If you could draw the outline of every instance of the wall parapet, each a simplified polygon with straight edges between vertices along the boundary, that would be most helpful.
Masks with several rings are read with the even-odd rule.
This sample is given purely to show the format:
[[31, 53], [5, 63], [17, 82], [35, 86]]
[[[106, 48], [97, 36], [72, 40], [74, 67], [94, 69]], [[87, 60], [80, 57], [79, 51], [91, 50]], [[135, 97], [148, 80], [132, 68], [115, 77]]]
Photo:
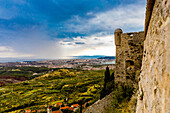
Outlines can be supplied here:
[[147, 32], [150, 20], [152, 15], [153, 7], [155, 3], [155, 0], [147, 0], [146, 12], [145, 17], [145, 25], [144, 32], [145, 38], [147, 33]]

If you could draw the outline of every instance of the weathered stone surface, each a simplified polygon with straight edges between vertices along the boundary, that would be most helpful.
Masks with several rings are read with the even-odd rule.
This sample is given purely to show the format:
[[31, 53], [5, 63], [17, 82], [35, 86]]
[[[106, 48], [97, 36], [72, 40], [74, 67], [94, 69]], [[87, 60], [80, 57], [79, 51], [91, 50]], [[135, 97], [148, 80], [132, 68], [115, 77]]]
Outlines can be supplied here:
[[[124, 80], [124, 82], [127, 82], [127, 75], [141, 69], [140, 79], [139, 84], [139, 93], [137, 101], [137, 106], [136, 113], [170, 113], [170, 0], [147, 0], [147, 6], [145, 24], [145, 31], [143, 32], [127, 33], [123, 33], [121, 29], [117, 29], [115, 32], [116, 57], [115, 77], [117, 82]], [[105, 97], [88, 108], [84, 113], [102, 113], [107, 105], [109, 107], [109, 98], [111, 101], [111, 97]], [[144, 51], [143, 48], [143, 40], [144, 42]], [[142, 63], [142, 68], [140, 67]]]
[[105, 113], [105, 111], [111, 107], [111, 103], [110, 105], [111, 102], [113, 93], [110, 94], [106, 96], [101, 100], [99, 100], [92, 105], [90, 106], [86, 109], [85, 109], [84, 113]]
[[[152, 13], [149, 13], [151, 17], [149, 21], [147, 21], [148, 23], [146, 31], [146, 39], [144, 42], [144, 53], [143, 57], [142, 66], [140, 77], [139, 88], [139, 93], [137, 105], [137, 113], [170, 113], [170, 0], [155, 0], [155, 2], [153, 8]], [[149, 1], [147, 7], [152, 7], [153, 4], [149, 4]], [[148, 12], [145, 13], [148, 14]]]
[[116, 29], [114, 33], [116, 38], [115, 39], [115, 44], [116, 46], [120, 46], [121, 44], [121, 34], [124, 32], [119, 28], [117, 29]]
[[115, 77], [117, 82], [129, 82], [133, 75], [136, 71], [141, 69], [142, 60], [143, 52], [144, 33], [145, 32], [138, 32], [126, 33], [122, 33], [122, 30], [120, 29], [116, 29], [114, 34], [115, 36], [116, 54], [116, 60]]

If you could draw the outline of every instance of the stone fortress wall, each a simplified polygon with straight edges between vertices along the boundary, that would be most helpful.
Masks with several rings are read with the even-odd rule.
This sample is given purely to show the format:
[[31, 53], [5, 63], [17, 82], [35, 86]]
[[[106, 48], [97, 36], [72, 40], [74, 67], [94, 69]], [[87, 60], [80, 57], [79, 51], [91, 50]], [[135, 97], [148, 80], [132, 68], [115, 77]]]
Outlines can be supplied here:
[[[115, 78], [117, 82], [127, 82], [128, 79], [130, 79], [131, 72], [134, 72], [141, 69], [142, 60], [143, 52], [144, 34], [144, 32], [140, 32], [124, 33], [123, 32], [121, 29], [116, 29], [114, 35], [115, 35], [116, 53], [116, 61]], [[99, 100], [89, 107], [85, 109], [84, 113], [105, 113], [109, 113], [109, 109], [111, 106], [110, 102], [112, 101], [112, 97], [113, 93], [112, 93], [108, 95], [101, 100]], [[108, 109], [108, 112], [107, 111]]]
[[[136, 111], [138, 113], [170, 113], [170, 0], [147, 0], [146, 14], [145, 21], [145, 27], [144, 32], [123, 33], [122, 29], [116, 29], [115, 32], [116, 58], [115, 78], [117, 82], [124, 82], [126, 83], [128, 79], [130, 79], [133, 72], [140, 71], [139, 88]], [[103, 100], [98, 102], [92, 107], [90, 109], [94, 111], [94, 110], [99, 108], [104, 109], [104, 103], [108, 100], [104, 100], [106, 96]], [[85, 112], [90, 113], [90, 110], [88, 110]], [[99, 112], [100, 113], [103, 111]]]
[[170, 113], [170, 0], [148, 0], [147, 3], [146, 11], [145, 28], [145, 36], [146, 38], [144, 42], [144, 52], [140, 77], [139, 86], [139, 93], [137, 103], [137, 113]]
[[131, 76], [135, 72], [140, 70], [139, 92], [137, 102], [137, 106], [136, 113], [170, 113], [170, 0], [147, 0], [146, 14], [145, 23], [145, 28], [144, 32], [127, 33], [123, 33], [121, 29], [116, 29], [115, 32], [116, 57], [116, 64], [115, 75], [118, 82], [122, 82], [123, 77], [123, 82], [127, 82], [127, 81]]
[[114, 33], [115, 37], [116, 53], [116, 60], [115, 67], [116, 65], [115, 72], [115, 77], [117, 82], [126, 82], [131, 79], [134, 78], [136, 71], [138, 70], [140, 71], [142, 63], [143, 50], [144, 36], [144, 32], [139, 32], [123, 33], [123, 31], [119, 28], [117, 29], [116, 29]]

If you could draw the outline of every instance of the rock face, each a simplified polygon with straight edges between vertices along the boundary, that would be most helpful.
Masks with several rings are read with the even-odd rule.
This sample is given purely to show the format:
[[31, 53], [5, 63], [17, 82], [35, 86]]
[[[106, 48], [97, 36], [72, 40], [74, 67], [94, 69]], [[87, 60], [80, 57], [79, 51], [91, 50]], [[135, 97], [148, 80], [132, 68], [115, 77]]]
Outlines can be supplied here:
[[148, 0], [147, 5], [146, 15], [145, 26], [145, 34], [146, 38], [144, 42], [144, 52], [140, 77], [139, 88], [139, 94], [137, 104], [137, 113], [170, 113], [170, 0]]
[[127, 33], [123, 33], [123, 31], [119, 28], [120, 29], [116, 29], [114, 33], [115, 37], [116, 53], [116, 61], [115, 66], [116, 64], [115, 73], [115, 77], [117, 82], [126, 82], [131, 79], [133, 78], [133, 73], [136, 73], [136, 71], [141, 69], [142, 60], [143, 52], [144, 34], [144, 32], [137, 32]]

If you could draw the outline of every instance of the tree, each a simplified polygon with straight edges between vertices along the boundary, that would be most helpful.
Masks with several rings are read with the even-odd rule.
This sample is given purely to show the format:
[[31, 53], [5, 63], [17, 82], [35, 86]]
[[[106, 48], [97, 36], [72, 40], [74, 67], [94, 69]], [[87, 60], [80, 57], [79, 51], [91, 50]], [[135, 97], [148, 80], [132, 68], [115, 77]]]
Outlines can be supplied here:
[[101, 92], [100, 99], [101, 99], [107, 95], [107, 91], [106, 88], [107, 84], [110, 80], [110, 73], [108, 65], [106, 68], [104, 82], [104, 87]]
[[115, 86], [115, 81], [114, 72], [113, 72], [111, 76], [110, 74], [109, 67], [107, 66], [106, 68], [104, 82], [104, 87], [101, 92], [100, 99], [101, 99], [107, 95], [111, 93], [112, 90]]
[[105, 79], [104, 80], [106, 84], [109, 80], [110, 82], [110, 73], [108, 65], [106, 68], [105, 75]]

